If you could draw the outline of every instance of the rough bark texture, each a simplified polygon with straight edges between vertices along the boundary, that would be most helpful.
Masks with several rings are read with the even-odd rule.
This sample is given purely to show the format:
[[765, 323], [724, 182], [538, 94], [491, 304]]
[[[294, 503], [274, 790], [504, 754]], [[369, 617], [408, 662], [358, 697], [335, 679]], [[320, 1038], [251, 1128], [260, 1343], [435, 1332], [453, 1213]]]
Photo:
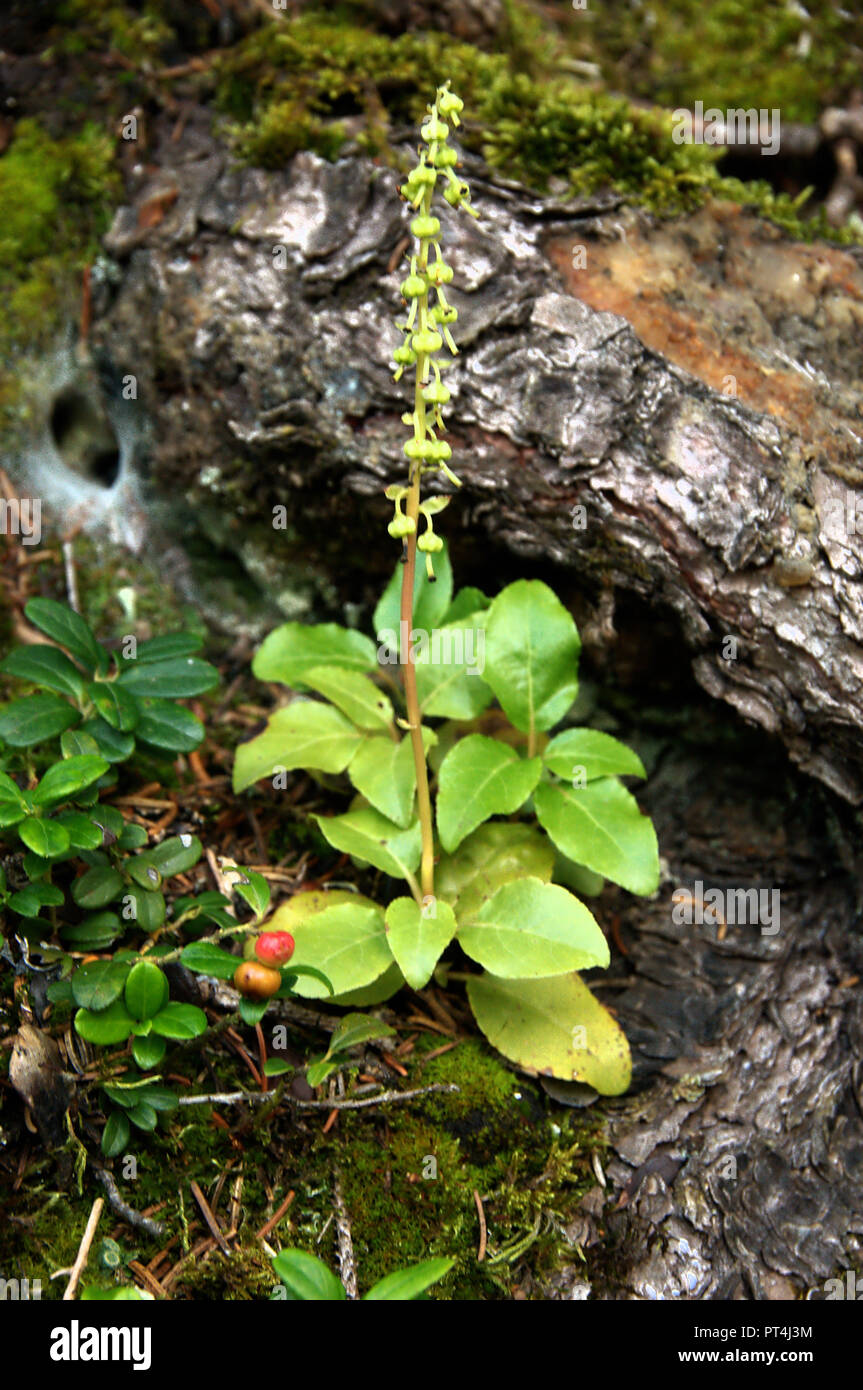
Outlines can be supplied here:
[[[446, 215], [444, 233], [455, 269], [461, 355], [451, 372], [450, 436], [465, 485], [449, 527], [568, 568], [597, 589], [631, 590], [675, 612], [702, 687], [783, 739], [794, 760], [852, 802], [863, 797], [863, 683], [860, 525], [855, 525], [863, 463], [860, 433], [863, 281], [859, 254], [793, 244], [736, 208], [702, 213], [661, 229], [608, 205], [559, 205], [489, 181], [469, 162], [481, 223]], [[284, 535], [269, 528], [273, 505], [288, 504], [293, 526], [312, 538], [361, 533], [384, 518], [383, 487], [402, 474], [404, 389], [393, 384], [386, 361], [396, 343], [397, 263], [409, 216], [396, 197], [396, 174], [356, 157], [331, 165], [302, 153], [284, 175], [224, 168], [220, 155], [188, 138], [184, 164], [175, 152], [112, 227], [107, 249], [130, 260], [116, 299], [94, 330], [116, 366], [135, 371], [158, 428], [151, 478], [164, 497], [182, 489], [205, 509], [222, 510], [226, 534], [260, 573], [284, 556]], [[153, 231], [153, 206], [169, 210]]]

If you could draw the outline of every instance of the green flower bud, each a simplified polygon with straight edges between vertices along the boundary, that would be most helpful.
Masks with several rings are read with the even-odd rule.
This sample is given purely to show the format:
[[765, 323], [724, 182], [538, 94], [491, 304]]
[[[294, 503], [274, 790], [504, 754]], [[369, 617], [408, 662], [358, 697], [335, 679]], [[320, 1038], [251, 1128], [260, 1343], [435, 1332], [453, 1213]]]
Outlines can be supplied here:
[[397, 514], [388, 526], [388, 532], [395, 539], [402, 539], [413, 533], [416, 528], [415, 523], [412, 518], [399, 514]]
[[440, 112], [443, 116], [457, 116], [463, 109], [464, 102], [453, 93], [446, 91], [441, 95], [437, 104]]
[[442, 261], [438, 261], [427, 268], [427, 277], [431, 286], [435, 287], [452, 282], [454, 272], [452, 267]]
[[427, 289], [427, 284], [423, 277], [415, 274], [410, 274], [402, 283], [400, 288], [403, 299], [415, 299], [420, 297], [426, 293]]
[[446, 123], [441, 121], [433, 115], [421, 128], [421, 135], [424, 140], [429, 143], [437, 143], [445, 141], [449, 134], [449, 128]]
[[393, 360], [400, 365], [413, 365], [416, 361], [416, 353], [407, 345], [403, 345], [395, 349], [393, 356]]
[[460, 185], [452, 182], [444, 191], [443, 195], [445, 199], [451, 206], [455, 207], [459, 206], [463, 199], [464, 194]]
[[407, 183], [414, 191], [420, 187], [433, 187], [437, 178], [437, 174], [435, 168], [422, 164], [420, 164], [410, 171], [407, 177]]
[[403, 447], [404, 454], [412, 461], [430, 462], [434, 457], [435, 442], [430, 440], [419, 440], [415, 438], [406, 442]]
[[422, 398], [427, 404], [434, 405], [443, 405], [449, 402], [451, 398], [451, 394], [449, 390], [439, 379], [422, 388]]
[[440, 223], [437, 217], [430, 215], [420, 214], [411, 221], [411, 232], [418, 239], [423, 240], [437, 237], [440, 232]]
[[443, 341], [440, 334], [434, 331], [428, 329], [416, 333], [412, 336], [411, 345], [414, 351], [418, 354], [422, 353], [429, 354], [438, 351], [442, 346]]
[[443, 539], [428, 529], [418, 538], [417, 545], [421, 551], [429, 553], [436, 553], [443, 549]]
[[431, 310], [430, 316], [433, 321], [439, 324], [449, 324], [455, 322], [458, 317], [458, 312], [454, 307], [447, 305], [443, 306], [439, 304]]
[[444, 145], [437, 148], [434, 154], [433, 161], [435, 169], [446, 169], [455, 167], [458, 161], [458, 156], [457, 151], [448, 145]]
[[448, 442], [441, 440], [429, 441], [430, 445], [430, 451], [426, 456], [425, 461], [430, 462], [441, 462], [449, 460], [452, 455], [452, 449]]

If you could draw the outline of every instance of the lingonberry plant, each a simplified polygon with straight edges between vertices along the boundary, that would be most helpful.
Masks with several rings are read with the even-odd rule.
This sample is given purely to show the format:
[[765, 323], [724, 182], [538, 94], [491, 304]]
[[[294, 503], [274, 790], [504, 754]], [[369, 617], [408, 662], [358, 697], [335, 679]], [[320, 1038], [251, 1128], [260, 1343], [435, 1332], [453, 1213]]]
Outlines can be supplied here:
[[[572, 617], [545, 583], [520, 579], [491, 598], [471, 587], [454, 595], [447, 549], [432, 524], [451, 496], [422, 496], [422, 482], [433, 473], [457, 487], [442, 411], [450, 399], [440, 352], [457, 353], [450, 329], [458, 318], [444, 291], [454, 273], [443, 257], [433, 197], [443, 181], [445, 202], [475, 215], [448, 136], [463, 106], [445, 83], [428, 109], [419, 158], [400, 191], [412, 206], [415, 246], [401, 291], [408, 308], [395, 354], [395, 380], [413, 369], [413, 408], [405, 414], [407, 479], [386, 489], [396, 511], [388, 532], [404, 546], [402, 560], [374, 613], [376, 640], [338, 625], [283, 624], [266, 638], [252, 665], [257, 677], [287, 685], [297, 696], [273, 714], [265, 731], [238, 749], [233, 783], [239, 791], [268, 776], [278, 789], [291, 769], [346, 775], [356, 794], [345, 814], [314, 817], [327, 843], [409, 891], [382, 886], [376, 899], [344, 889], [300, 892], [274, 914], [270, 926], [290, 931], [295, 943], [293, 962], [317, 966], [331, 978], [337, 1003], [370, 1004], [387, 999], [406, 983], [419, 991], [431, 981], [463, 980], [479, 1027], [499, 1050], [527, 1070], [587, 1082], [603, 1093], [620, 1093], [629, 1083], [631, 1067], [626, 1039], [575, 972], [609, 965], [606, 936], [576, 893], [597, 894], [606, 878], [639, 895], [654, 893], [660, 876], [653, 826], [619, 778], [645, 775], [638, 756], [606, 733], [566, 725], [578, 688], [579, 637]], [[324, 992], [314, 979], [305, 979], [296, 992], [318, 998]], [[456, 949], [482, 970], [452, 969]]]

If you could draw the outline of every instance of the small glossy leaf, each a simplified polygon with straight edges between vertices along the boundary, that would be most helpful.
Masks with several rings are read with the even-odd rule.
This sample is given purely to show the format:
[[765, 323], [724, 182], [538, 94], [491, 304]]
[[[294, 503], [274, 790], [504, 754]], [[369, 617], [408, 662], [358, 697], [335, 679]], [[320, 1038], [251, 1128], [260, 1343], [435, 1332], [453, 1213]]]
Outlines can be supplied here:
[[626, 1037], [607, 1010], [601, 1006], [576, 973], [540, 980], [502, 980], [486, 974], [471, 978], [467, 985], [468, 998], [481, 1031], [503, 1055], [530, 1073], [586, 1082], [601, 1094], [618, 1095], [627, 1090], [631, 1077], [631, 1059]]
[[201, 694], [215, 687], [219, 680], [218, 671], [210, 664], [192, 656], [178, 656], [152, 662], [126, 664], [118, 677], [118, 682], [125, 691], [135, 695], [163, 698], [185, 698]]
[[[397, 743], [388, 737], [370, 737], [358, 750], [348, 766], [348, 775], [355, 788], [383, 815], [403, 828], [408, 826], [412, 817], [416, 784], [416, 775], [412, 744], [409, 737], [404, 737]], [[426, 748], [434, 741], [432, 730], [423, 729], [423, 735]]]
[[35, 817], [28, 817], [17, 826], [18, 833], [25, 846], [41, 857], [50, 859], [62, 854], [70, 848], [71, 841], [68, 833], [59, 823]]
[[477, 613], [434, 631], [417, 650], [415, 660], [418, 696], [423, 715], [468, 720], [475, 718], [490, 704], [493, 697], [491, 689], [483, 677], [485, 666], [485, 632], [488, 616], [484, 613]]
[[129, 1120], [137, 1127], [146, 1132], [152, 1132], [156, 1127], [158, 1120], [158, 1115], [156, 1109], [146, 1101], [141, 1101], [126, 1112]]
[[70, 951], [100, 951], [109, 946], [123, 934], [124, 927], [117, 915], [111, 912], [102, 912], [87, 917], [81, 923], [63, 926], [60, 930], [60, 936], [64, 946]]
[[98, 681], [90, 683], [86, 689], [92, 703], [101, 717], [114, 729], [124, 733], [134, 731], [139, 719], [139, 712], [137, 703], [132, 695], [116, 681]]
[[274, 1057], [268, 1059], [264, 1065], [264, 1074], [268, 1077], [280, 1076], [295, 1070], [295, 1066], [282, 1058]]
[[28, 884], [9, 898], [8, 905], [15, 912], [23, 916], [36, 917], [43, 906], [59, 906], [63, 904], [64, 898], [63, 892], [54, 885], [45, 882], [37, 881]]
[[276, 711], [261, 734], [237, 747], [233, 779], [234, 791], [241, 791], [262, 778], [271, 776], [276, 769], [308, 768], [331, 773], [340, 773], [345, 769], [366, 735], [359, 730], [343, 715], [332, 707], [316, 701], [301, 700]]
[[112, 763], [124, 761], [130, 757], [135, 747], [135, 741], [133, 733], [124, 733], [115, 729], [98, 715], [81, 724], [81, 731], [90, 735], [95, 741], [102, 756]]
[[135, 1036], [132, 1042], [132, 1053], [137, 1065], [144, 1070], [148, 1070], [159, 1065], [163, 1059], [167, 1046], [164, 1038], [157, 1036]]
[[129, 899], [128, 904], [124, 903], [124, 913], [145, 932], [153, 932], [163, 924], [166, 918], [166, 905], [164, 897], [161, 892], [148, 890], [136, 884], [131, 884], [126, 887], [124, 896]]
[[393, 721], [393, 708], [390, 700], [373, 682], [367, 675], [346, 669], [327, 665], [311, 668], [304, 673], [303, 685], [325, 697], [359, 728], [379, 731], [388, 727]]
[[0, 737], [13, 747], [27, 747], [49, 740], [78, 722], [80, 715], [65, 699], [53, 694], [32, 696], [12, 702], [0, 713]]
[[125, 982], [124, 999], [127, 1008], [136, 1020], [152, 1019], [166, 1004], [169, 996], [169, 988], [168, 981], [162, 970], [154, 963], [149, 961], [140, 961], [132, 967]]
[[443, 618], [443, 625], [455, 623], [476, 613], [480, 613], [489, 608], [491, 601], [479, 588], [468, 586], [463, 588], [455, 595], [449, 608]]
[[241, 1018], [249, 1027], [253, 1027], [259, 1023], [266, 1012], [269, 1002], [268, 1000], [256, 1001], [241, 997], [239, 1001], [238, 1010]]
[[290, 969], [283, 974], [283, 984], [281, 989], [276, 993], [275, 998], [281, 998], [290, 997], [295, 992], [294, 987], [300, 977], [305, 977], [315, 979], [321, 982], [324, 986], [328, 995], [333, 996], [334, 992], [331, 980], [323, 971], [309, 965], [295, 965], [292, 959]]
[[361, 673], [374, 670], [376, 665], [374, 644], [364, 634], [333, 624], [311, 625], [289, 622], [279, 626], [267, 636], [253, 660], [252, 671], [259, 680], [280, 682], [294, 689], [304, 689], [304, 673], [322, 666], [343, 668]]
[[29, 806], [19, 787], [7, 774], [0, 772], [0, 826], [4, 827], [13, 825], [19, 822], [28, 814]]
[[112, 961], [95, 961], [79, 967], [72, 977], [72, 990], [75, 1001], [82, 1008], [96, 1012], [102, 1011], [122, 995], [129, 971], [125, 964]]
[[266, 912], [270, 903], [270, 887], [265, 877], [259, 873], [246, 869], [241, 869], [242, 878], [235, 878], [233, 885], [235, 891], [251, 908], [256, 917], [262, 917]]
[[540, 581], [521, 580], [507, 586], [495, 599], [488, 613], [484, 676], [511, 722], [523, 732], [547, 730], [562, 719], [575, 699], [578, 687], [577, 674], [580, 643], [574, 620], [550, 588]]
[[203, 853], [201, 841], [196, 837], [189, 834], [168, 837], [144, 856], [139, 856], [139, 860], [143, 859], [154, 864], [165, 878], [186, 872], [197, 864]]
[[112, 1111], [103, 1130], [101, 1141], [101, 1151], [108, 1158], [116, 1157], [124, 1151], [129, 1141], [130, 1135], [130, 1126], [126, 1116], [122, 1110], [117, 1109]]
[[63, 647], [91, 673], [107, 671], [109, 662], [108, 653], [96, 640], [88, 624], [70, 607], [50, 599], [34, 598], [25, 605], [25, 614], [29, 621]]
[[425, 901], [422, 910], [412, 897], [402, 897], [389, 904], [386, 910], [385, 923], [390, 948], [408, 984], [418, 991], [428, 984], [437, 961], [454, 936], [456, 928], [456, 920], [451, 906], [440, 898]]
[[60, 739], [61, 750], [64, 758], [70, 758], [76, 756], [100, 756], [99, 746], [91, 735], [80, 729], [70, 729], [62, 733]]
[[60, 825], [69, 836], [71, 847], [80, 849], [91, 850], [99, 848], [103, 842], [103, 835], [101, 827], [95, 824], [93, 820], [81, 812], [67, 811], [56, 817], [56, 824]]
[[99, 868], [90, 869], [72, 884], [72, 897], [79, 906], [86, 909], [98, 909], [106, 906], [120, 896], [124, 888], [124, 881], [119, 872], [112, 868]]
[[320, 1259], [299, 1249], [286, 1249], [273, 1259], [273, 1267], [277, 1276], [297, 1301], [346, 1301], [346, 1293], [341, 1283]]
[[134, 1032], [135, 1022], [119, 998], [106, 1008], [98, 1012], [92, 1012], [84, 1008], [78, 1010], [75, 1016], [74, 1025], [78, 1034], [88, 1042], [104, 1046], [123, 1042]]
[[48, 690], [80, 700], [84, 693], [84, 679], [81, 673], [65, 654], [53, 646], [35, 644], [13, 650], [0, 665], [0, 669], [5, 673], [30, 682]]
[[464, 951], [498, 978], [534, 979], [559, 975], [570, 971], [609, 965], [610, 956], [606, 939], [588, 909], [564, 888], [528, 877], [504, 884], [473, 916], [460, 922], [457, 939]]
[[332, 1035], [328, 1051], [330, 1055], [347, 1051], [351, 1048], [373, 1040], [396, 1035], [396, 1030], [389, 1025], [368, 1015], [357, 1013], [350, 1013], [339, 1020], [338, 1026]]
[[370, 985], [357, 989], [333, 995], [329, 1001], [342, 1007], [361, 1008], [374, 1007], [392, 998], [405, 984], [404, 976], [394, 960], [389, 968]]
[[396, 1271], [377, 1282], [364, 1297], [364, 1301], [414, 1301], [432, 1285], [444, 1277], [455, 1264], [454, 1258], [434, 1258], [404, 1269]]
[[142, 826], [130, 821], [126, 823], [116, 842], [119, 849], [127, 850], [138, 849], [147, 844], [149, 838], [146, 829]]
[[440, 770], [437, 803], [437, 821], [442, 846], [451, 853], [464, 838], [493, 814], [509, 815], [518, 810], [537, 785], [543, 767], [539, 758], [521, 760], [513, 749], [495, 739], [473, 734], [459, 741], [445, 758]]
[[534, 794], [537, 817], [558, 849], [568, 858], [600, 874], [636, 894], [649, 895], [657, 889], [659, 882], [659, 865], [656, 835], [650, 819], [642, 814], [633, 796], [615, 778], [606, 778], [572, 791], [546, 782]]
[[67, 758], [49, 768], [32, 793], [34, 805], [43, 806], [73, 797], [75, 793], [89, 786], [110, 769], [110, 765], [104, 758], [87, 755], [81, 755]]
[[142, 664], [147, 664], [168, 659], [192, 655], [203, 646], [203, 636], [183, 630], [182, 632], [163, 634], [138, 644], [135, 657], [130, 659]]
[[325, 972], [336, 994], [368, 986], [385, 972], [393, 961], [387, 941], [382, 908], [356, 895], [351, 895], [351, 901], [329, 906], [304, 916], [290, 912], [291, 902], [276, 910], [268, 924], [273, 930], [289, 930], [294, 938], [296, 948], [288, 969], [299, 976], [293, 992], [305, 998], [327, 998], [330, 991], [317, 978], [300, 973], [302, 966]]
[[141, 1089], [139, 1093], [141, 1100], [148, 1104], [159, 1113], [172, 1113], [178, 1109], [179, 1104], [178, 1097], [170, 1087], [153, 1084]]
[[235, 972], [241, 962], [239, 957], [233, 955], [213, 943], [203, 942], [194, 942], [184, 948], [179, 962], [187, 968], [212, 977], [225, 980], [232, 979]]
[[172, 1001], [153, 1017], [152, 1022], [153, 1030], [165, 1037], [175, 1039], [190, 1039], [198, 1036], [206, 1030], [207, 1020], [203, 1011], [195, 1006]]
[[323, 1084], [326, 1079], [344, 1065], [344, 1059], [321, 1058], [309, 1063], [306, 1069], [306, 1080], [311, 1087], [315, 1088]]
[[553, 738], [542, 752], [543, 761], [555, 774], [576, 787], [580, 781], [590, 782], [603, 777], [618, 775], [636, 775], [642, 777], [646, 775], [641, 759], [629, 748], [608, 734], [592, 729], [579, 728], [566, 730]]
[[139, 718], [136, 730], [137, 738], [158, 748], [174, 752], [193, 752], [203, 740], [205, 732], [203, 724], [189, 711], [165, 699], [151, 698], [138, 698]]
[[313, 816], [323, 835], [334, 848], [357, 857], [395, 878], [401, 878], [413, 873], [419, 865], [421, 854], [421, 832], [418, 820], [405, 831], [371, 808], [362, 808], [336, 817]]

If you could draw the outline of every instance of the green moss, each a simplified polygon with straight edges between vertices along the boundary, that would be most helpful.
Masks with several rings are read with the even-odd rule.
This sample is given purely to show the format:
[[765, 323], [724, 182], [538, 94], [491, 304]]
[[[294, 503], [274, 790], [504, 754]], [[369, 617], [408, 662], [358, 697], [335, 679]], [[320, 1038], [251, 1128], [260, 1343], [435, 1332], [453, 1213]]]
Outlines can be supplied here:
[[169, 5], [149, 1], [140, 11], [112, 0], [66, 0], [59, 6], [56, 17], [58, 26], [56, 45], [59, 52], [72, 56], [108, 48], [138, 62], [144, 59], [152, 61], [163, 55], [174, 34], [169, 19]]
[[[439, 32], [382, 35], [338, 17], [309, 13], [287, 27], [274, 24], [261, 28], [216, 61], [217, 105], [232, 117], [231, 134], [240, 155], [250, 163], [279, 168], [298, 148], [312, 148], [334, 159], [347, 135], [339, 122], [354, 116], [364, 122], [359, 142], [374, 151], [384, 150], [382, 110], [393, 129], [418, 121], [436, 84], [446, 75], [463, 98], [470, 117], [458, 131], [461, 144], [482, 154], [492, 167], [541, 191], [561, 180], [573, 196], [610, 188], [664, 216], [693, 209], [712, 196], [749, 203], [793, 235], [855, 241], [853, 231], [831, 229], [822, 216], [808, 223], [800, 217], [798, 203], [763, 184], [722, 179], [716, 166], [722, 152], [712, 147], [675, 143], [670, 111], [647, 109], [553, 73], [565, 61], [535, 17], [527, 23], [522, 6], [510, 5], [509, 48], [491, 54]], [[732, 47], [736, 69], [739, 44]]]

